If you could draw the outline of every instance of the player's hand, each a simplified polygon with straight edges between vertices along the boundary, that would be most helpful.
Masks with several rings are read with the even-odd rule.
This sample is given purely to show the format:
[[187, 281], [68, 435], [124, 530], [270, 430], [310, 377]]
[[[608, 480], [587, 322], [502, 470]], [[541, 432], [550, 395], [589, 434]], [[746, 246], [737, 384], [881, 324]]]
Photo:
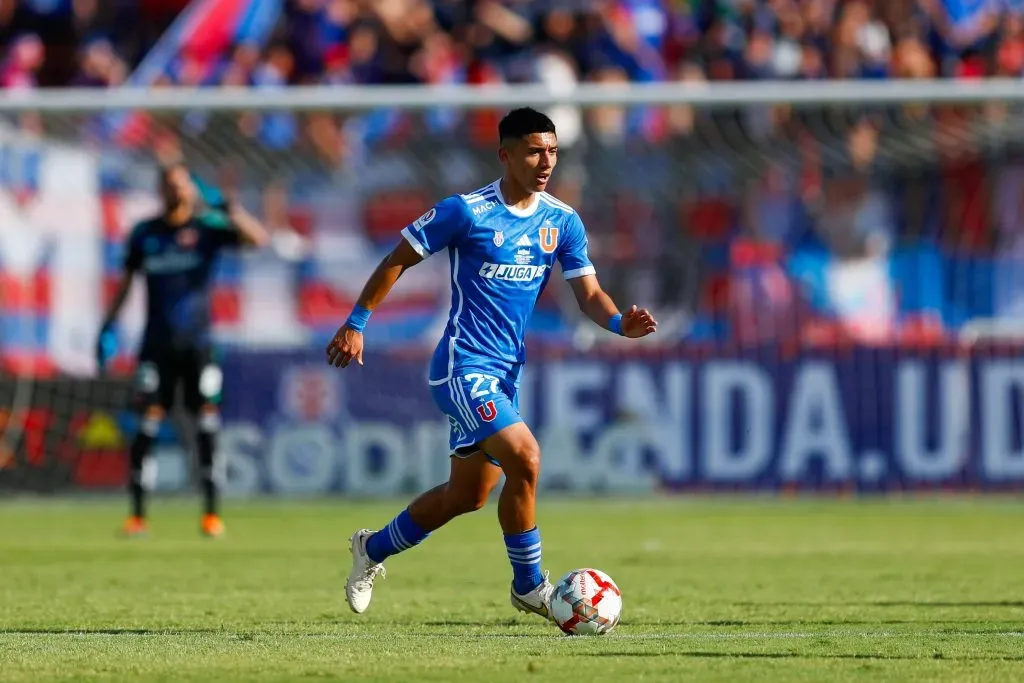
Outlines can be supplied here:
[[652, 315], [647, 309], [639, 309], [634, 304], [623, 316], [621, 322], [623, 336], [630, 338], [640, 338], [654, 333], [657, 328], [657, 322]]
[[343, 325], [328, 345], [326, 351], [329, 365], [342, 368], [347, 367], [354, 358], [359, 365], [363, 365], [363, 334]]

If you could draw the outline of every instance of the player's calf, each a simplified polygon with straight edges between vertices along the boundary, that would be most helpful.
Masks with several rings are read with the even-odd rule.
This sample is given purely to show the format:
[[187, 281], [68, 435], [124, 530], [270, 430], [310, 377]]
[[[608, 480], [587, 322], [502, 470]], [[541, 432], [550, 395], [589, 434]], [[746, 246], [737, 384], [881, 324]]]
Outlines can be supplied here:
[[148, 459], [148, 454], [158, 434], [165, 415], [164, 409], [158, 405], [150, 405], [145, 408], [142, 414], [139, 429], [130, 449], [129, 466], [130, 518], [136, 520], [135, 526], [142, 522], [146, 516], [146, 494], [151, 485], [152, 473]]
[[523, 422], [505, 428], [484, 441], [481, 445], [488, 454], [499, 462], [506, 478], [499, 501], [499, 520], [505, 534], [519, 533], [534, 527], [536, 491], [540, 474], [540, 447], [530, 430]]
[[540, 448], [532, 433], [522, 422], [505, 428], [487, 439], [481, 445], [487, 453], [501, 464], [506, 480], [499, 499], [499, 518], [509, 559], [513, 572], [512, 603], [519, 609], [536, 613], [546, 617], [549, 615], [550, 585], [541, 569], [541, 535], [535, 523], [535, 500], [540, 471]]
[[444, 510], [446, 522], [459, 516], [481, 510], [486, 504], [490, 493], [478, 490], [458, 490], [448, 486], [445, 491], [444, 502]]
[[218, 490], [214, 463], [217, 436], [221, 425], [220, 414], [216, 405], [206, 404], [200, 408], [197, 418], [197, 445], [202, 493], [204, 502], [204, 514], [203, 531], [209, 535], [220, 535], [223, 531], [223, 525], [219, 519]]
[[428, 537], [430, 533], [457, 516], [479, 509], [484, 506], [490, 493], [500, 480], [502, 470], [488, 460], [484, 453], [477, 450], [451, 458], [451, 471], [447, 482], [428, 491], [418, 497], [383, 529], [375, 533], [365, 529], [356, 532], [351, 538], [352, 568], [346, 584], [346, 598], [352, 610], [360, 614], [368, 607], [376, 577], [383, 574], [383, 561], [391, 556], [416, 546]]
[[422, 528], [429, 531], [434, 531], [458, 516], [476, 511], [484, 507], [492, 491], [500, 480], [502, 472], [500, 468], [489, 461], [486, 455], [478, 449], [473, 448], [453, 455], [450, 459], [450, 474], [447, 482], [421, 495], [408, 507], [413, 520]]
[[415, 523], [407, 507], [385, 527], [376, 533], [366, 528], [355, 532], [351, 538], [350, 547], [352, 558], [352, 566], [345, 585], [346, 599], [351, 609], [358, 614], [364, 612], [369, 606], [376, 577], [385, 575], [383, 562], [386, 558], [418, 545], [429, 536], [429, 532]]

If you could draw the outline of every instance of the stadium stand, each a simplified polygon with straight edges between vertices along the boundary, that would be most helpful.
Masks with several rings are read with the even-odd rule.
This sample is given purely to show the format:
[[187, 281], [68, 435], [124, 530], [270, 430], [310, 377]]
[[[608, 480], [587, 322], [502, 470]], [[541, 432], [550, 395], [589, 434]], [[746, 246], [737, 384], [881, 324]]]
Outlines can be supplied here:
[[[873, 108], [860, 111], [796, 113], [781, 107], [708, 113], [684, 107], [640, 108], [555, 109], [565, 152], [555, 193], [579, 208], [592, 233], [593, 254], [614, 294], [664, 310], [671, 338], [718, 344], [783, 339], [807, 345], [849, 336], [860, 342], [942, 340], [973, 319], [1009, 315], [1019, 307], [1019, 287], [1004, 256], [1019, 250], [1024, 179], [1017, 150], [984, 134], [1005, 112], [994, 108]], [[539, 82], [551, 84], [760, 79], [971, 78], [1024, 75], [1024, 2], [777, 0], [504, 0], [308, 0], [84, 1], [0, 0], [0, 82], [4, 88], [134, 85], [281, 88], [296, 84], [470, 84]], [[308, 245], [287, 259], [269, 255], [290, 298], [276, 303], [282, 317], [268, 316], [267, 329], [302, 328], [291, 344], [321, 342], [348, 310], [355, 292], [337, 277], [339, 259], [368, 264], [435, 198], [460, 188], [488, 167], [497, 112], [460, 113], [440, 108], [419, 114], [377, 111], [357, 116], [282, 113], [213, 117], [199, 111], [166, 124], [139, 114], [97, 117], [70, 126], [24, 117], [16, 125], [103, 148], [101, 183], [105, 225], [104, 265], [113, 279], [125, 231], [152, 191], [140, 170], [142, 151], [168, 157], [182, 153], [222, 184], [231, 185], [281, 233], [302, 234]], [[432, 343], [446, 293], [433, 287], [409, 288], [382, 317], [380, 344]], [[28, 350], [44, 340], [49, 275], [43, 270], [27, 294], [5, 280], [3, 348]], [[255, 261], [228, 260], [221, 269], [215, 309], [225, 340], [254, 339], [250, 294]], [[554, 288], [533, 321], [540, 339], [561, 344], [571, 340], [574, 324]], [[31, 171], [2, 178], [8, 190], [31, 194]], [[428, 150], [451, 146], [453, 156], [436, 169]], [[626, 163], [630, 173], [605, 173]], [[961, 141], [953, 150], [944, 131]]]

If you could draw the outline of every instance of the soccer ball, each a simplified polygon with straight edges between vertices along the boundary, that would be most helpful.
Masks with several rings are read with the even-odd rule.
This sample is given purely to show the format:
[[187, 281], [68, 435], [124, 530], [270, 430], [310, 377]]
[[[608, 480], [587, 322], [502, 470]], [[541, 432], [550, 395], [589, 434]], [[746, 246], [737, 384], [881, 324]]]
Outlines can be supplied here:
[[561, 630], [568, 635], [598, 635], [610, 633], [619, 621], [622, 605], [620, 590], [611, 578], [602, 571], [590, 568], [572, 570], [564, 576], [555, 587], [551, 603], [552, 616]]

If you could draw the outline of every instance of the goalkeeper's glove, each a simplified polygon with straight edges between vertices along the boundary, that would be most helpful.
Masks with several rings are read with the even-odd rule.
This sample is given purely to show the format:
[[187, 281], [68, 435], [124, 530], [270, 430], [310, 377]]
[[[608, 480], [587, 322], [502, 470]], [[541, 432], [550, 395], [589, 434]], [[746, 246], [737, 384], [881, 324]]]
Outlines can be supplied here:
[[108, 323], [103, 326], [98, 339], [96, 352], [97, 354], [97, 362], [100, 372], [104, 370], [109, 360], [117, 354], [118, 344], [117, 337], [113, 327], [112, 323]]
[[205, 205], [212, 209], [229, 213], [231, 208], [229, 200], [219, 188], [204, 181], [197, 175], [193, 174], [192, 177], [202, 200]]

